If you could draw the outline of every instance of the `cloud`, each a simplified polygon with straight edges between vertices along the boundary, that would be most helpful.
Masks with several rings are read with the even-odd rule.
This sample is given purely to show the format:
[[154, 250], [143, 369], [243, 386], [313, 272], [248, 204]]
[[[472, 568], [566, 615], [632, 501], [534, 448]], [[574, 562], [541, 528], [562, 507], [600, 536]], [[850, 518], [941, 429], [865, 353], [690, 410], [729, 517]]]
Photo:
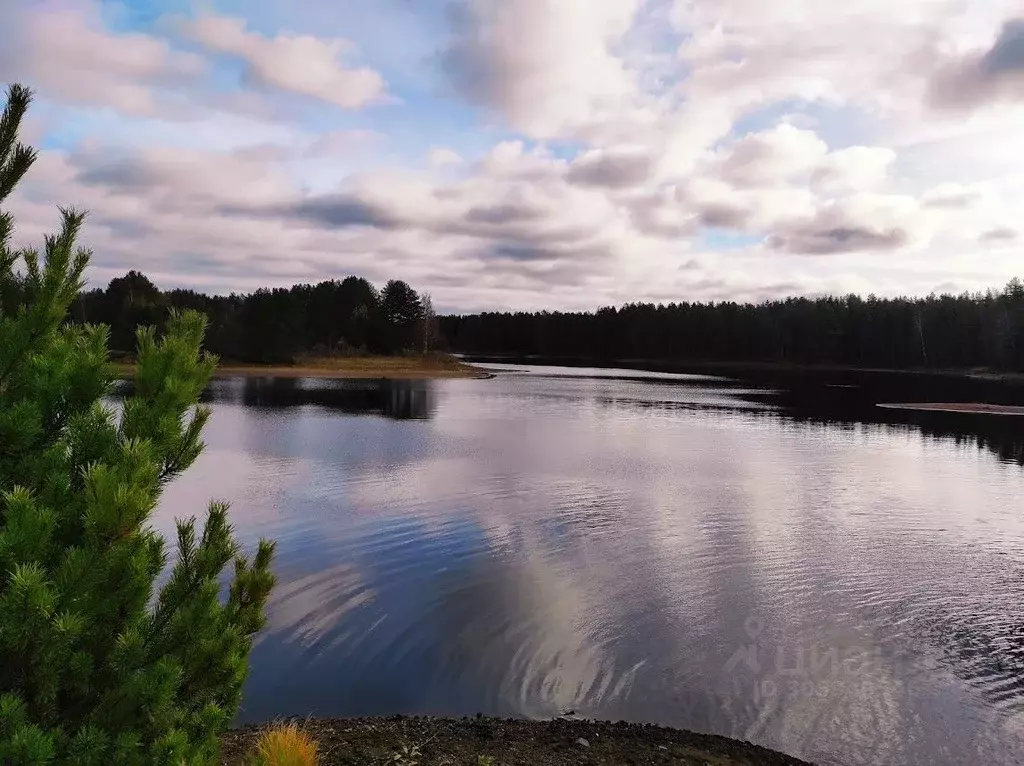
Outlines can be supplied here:
[[882, 186], [888, 179], [896, 154], [890, 148], [875, 146], [852, 146], [834, 150], [812, 129], [801, 129], [784, 122], [764, 131], [749, 134], [718, 148], [704, 167], [704, 171], [738, 189], [778, 189], [783, 186], [801, 185], [821, 194], [840, 194], [855, 191], [867, 191]]
[[715, 170], [717, 176], [736, 186], [756, 186], [779, 183], [793, 177], [808, 173], [823, 160], [829, 149], [813, 130], [802, 130], [784, 123], [768, 131], [747, 135], [735, 142], [725, 151]]
[[949, 210], [957, 210], [970, 208], [978, 204], [985, 197], [980, 189], [955, 183], [947, 183], [925, 191], [922, 196], [922, 205], [927, 208]]
[[465, 220], [471, 224], [502, 225], [536, 221], [544, 217], [544, 212], [536, 207], [526, 204], [505, 203], [496, 205], [480, 206], [474, 206], [465, 213]]
[[350, 158], [372, 149], [386, 140], [386, 136], [373, 131], [363, 130], [339, 130], [317, 135], [293, 134], [286, 143], [269, 141], [243, 145], [231, 150], [231, 154], [239, 159], [257, 162], [276, 163], [305, 160], [320, 160], [336, 158]]
[[648, 236], [673, 240], [679, 240], [695, 235], [700, 227], [699, 217], [687, 206], [680, 188], [669, 186], [653, 192], [645, 192], [634, 196], [627, 200], [627, 208], [633, 227]]
[[750, 218], [750, 212], [742, 207], [725, 203], [711, 203], [704, 206], [699, 214], [698, 219], [703, 226], [716, 228], [733, 229], [742, 229]]
[[351, 130], [338, 130], [321, 133], [304, 148], [302, 156], [311, 158], [345, 155], [364, 150], [376, 143], [386, 140], [386, 136], [376, 131], [368, 130], [353, 129]]
[[887, 147], [857, 145], [833, 151], [824, 157], [812, 172], [811, 183], [820, 189], [828, 191], [845, 190], [870, 190], [883, 185], [888, 181], [892, 167], [897, 158], [896, 152]]
[[[679, 48], [679, 57], [693, 72], [683, 87], [696, 98], [721, 96], [739, 110], [789, 99], [840, 106], [853, 102], [868, 103], [877, 109], [900, 108], [916, 91], [919, 74], [906, 65], [909, 54], [932, 41], [955, 10], [953, 3], [936, 0], [932, 2], [853, 0], [840, 9], [810, 0], [796, 0], [791, 3], [765, 3], [754, 0], [676, 0], [670, 20], [686, 40]], [[871, 42], [872, 56], [862, 56], [866, 40]]]
[[1024, 17], [1005, 22], [1000, 34], [992, 48], [983, 56], [982, 67], [990, 76], [997, 77], [1005, 75], [1020, 75], [1024, 70]]
[[1007, 227], [997, 227], [983, 232], [979, 238], [982, 243], [991, 244], [1011, 244], [1017, 241], [1019, 237], [1019, 233], [1014, 229]]
[[816, 255], [853, 252], [864, 250], [889, 250], [901, 247], [907, 243], [908, 237], [906, 230], [899, 228], [876, 230], [865, 226], [817, 225], [813, 223], [805, 227], [796, 227], [784, 233], [773, 234], [768, 241], [771, 247], [793, 253]]
[[1003, 24], [994, 42], [985, 50], [972, 52], [949, 60], [938, 68], [930, 83], [930, 98], [933, 105], [940, 108], [969, 109], [984, 104], [999, 101], [1024, 101], [1024, 18], [1009, 19]]
[[91, 4], [80, 7], [41, 3], [29, 12], [29, 6], [15, 3], [0, 10], [0, 80], [20, 81], [36, 87], [48, 98], [56, 98], [66, 103], [100, 105], [133, 115], [155, 115], [166, 111], [175, 105], [156, 99], [153, 88], [179, 86], [195, 82], [207, 71], [201, 56], [176, 50], [166, 41], [141, 33], [113, 33], [104, 28], [96, 8]]
[[209, 50], [238, 57], [247, 65], [246, 76], [254, 82], [264, 86], [317, 99], [344, 109], [353, 109], [384, 100], [386, 93], [386, 85], [380, 73], [366, 67], [349, 68], [342, 63], [343, 58], [353, 53], [355, 48], [351, 42], [340, 38], [322, 39], [313, 36], [282, 34], [271, 38], [247, 31], [245, 20], [207, 14], [181, 23], [182, 32]]
[[[354, 195], [332, 195], [330, 196], [312, 197], [277, 209], [271, 208], [265, 211], [267, 214], [279, 216], [286, 219], [293, 219], [332, 229], [356, 226], [366, 226], [381, 229], [392, 229], [402, 225], [402, 219], [382, 206], [377, 206]], [[226, 212], [252, 212], [228, 206], [222, 209]]]
[[640, 186], [651, 177], [654, 167], [653, 161], [647, 148], [641, 147], [617, 147], [605, 150], [592, 150], [579, 155], [570, 165], [567, 176], [570, 182], [600, 187], [621, 188]]
[[449, 148], [443, 147], [431, 147], [428, 156], [428, 163], [433, 167], [439, 168], [442, 167], [462, 164], [464, 161], [461, 155], [457, 152]]
[[101, 195], [130, 197], [136, 202], [148, 201], [163, 212], [201, 210], [207, 215], [211, 212], [207, 206], [228, 199], [237, 204], [262, 204], [280, 199], [289, 185], [286, 175], [279, 171], [275, 172], [262, 162], [253, 162], [237, 156], [184, 149], [151, 148], [136, 152], [113, 153], [99, 148], [77, 152], [64, 160], [65, 167], [74, 174], [75, 185], [92, 193], [88, 196], [95, 200]]
[[777, 226], [767, 239], [768, 247], [793, 254], [814, 255], [825, 255], [863, 251], [873, 252], [897, 250], [906, 246], [915, 238], [912, 230], [917, 205], [913, 199], [904, 197], [861, 194], [827, 202], [809, 218], [787, 222]]
[[450, 20], [452, 36], [441, 56], [441, 66], [458, 92], [475, 104], [497, 111], [513, 126], [534, 137], [551, 137], [570, 134], [614, 111], [636, 93], [636, 83], [613, 47], [630, 28], [640, 5], [639, 0], [559, 0], [524, 0], [512, 3], [501, 0], [461, 0], [451, 5]]

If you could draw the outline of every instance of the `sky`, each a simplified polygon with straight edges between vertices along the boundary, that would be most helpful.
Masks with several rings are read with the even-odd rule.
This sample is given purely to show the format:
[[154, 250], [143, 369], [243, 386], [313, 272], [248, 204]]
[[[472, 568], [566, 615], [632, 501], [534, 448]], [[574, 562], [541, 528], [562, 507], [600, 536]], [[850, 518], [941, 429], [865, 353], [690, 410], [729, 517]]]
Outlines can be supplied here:
[[17, 222], [17, 244], [36, 245], [59, 224], [58, 204], [89, 210], [82, 242], [93, 251], [88, 284], [101, 287], [130, 268], [142, 271], [161, 288], [186, 287], [218, 294], [360, 275], [379, 285], [396, 277], [431, 295], [440, 311], [583, 309], [635, 301], [755, 301], [791, 295], [844, 294], [911, 295], [997, 288], [1024, 270], [1024, 10], [1015, 0], [513, 0], [0, 0], [0, 81], [27, 83], [37, 94], [22, 133], [42, 153], [8, 205]]

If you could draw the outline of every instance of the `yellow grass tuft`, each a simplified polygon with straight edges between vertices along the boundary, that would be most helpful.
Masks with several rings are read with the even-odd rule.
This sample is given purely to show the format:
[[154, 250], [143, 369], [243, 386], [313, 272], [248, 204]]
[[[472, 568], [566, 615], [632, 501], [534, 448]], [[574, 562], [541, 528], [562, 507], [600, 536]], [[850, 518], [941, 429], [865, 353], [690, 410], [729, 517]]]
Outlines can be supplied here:
[[255, 766], [315, 766], [318, 762], [318, 745], [310, 736], [301, 730], [294, 722], [290, 724], [275, 724], [262, 733], [257, 743], [255, 753], [252, 761]]

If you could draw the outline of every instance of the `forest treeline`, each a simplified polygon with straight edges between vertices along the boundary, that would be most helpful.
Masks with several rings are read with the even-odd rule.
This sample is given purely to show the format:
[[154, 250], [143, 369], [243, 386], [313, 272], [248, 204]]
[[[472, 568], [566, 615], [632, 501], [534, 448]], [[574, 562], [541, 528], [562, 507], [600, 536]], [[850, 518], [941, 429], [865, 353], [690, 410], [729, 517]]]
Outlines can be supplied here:
[[226, 360], [259, 363], [288, 363], [303, 355], [320, 356], [363, 353], [391, 355], [437, 347], [436, 323], [429, 295], [420, 295], [403, 280], [390, 280], [380, 291], [365, 279], [353, 276], [340, 280], [325, 281], [315, 285], [301, 284], [289, 288], [261, 289], [245, 295], [211, 296], [185, 289], [161, 291], [145, 275], [134, 271], [112, 280], [106, 288], [81, 291], [71, 311], [76, 322], [107, 324], [110, 329], [110, 349], [114, 354], [129, 354], [135, 349], [135, 330], [141, 325], [164, 326], [171, 308], [197, 309], [209, 317], [204, 347]]
[[1024, 371], [1024, 283], [1013, 278], [1004, 289], [980, 294], [947, 295], [918, 298], [838, 297], [792, 298], [755, 304], [711, 303], [630, 304], [587, 312], [492, 313], [440, 317], [440, 330], [453, 351], [490, 355], [568, 357], [592, 360], [655, 360], [677, 362], [763, 362], [897, 368], [949, 368], [988, 367], [1003, 370]]
[[572, 357], [597, 361], [656, 360], [671, 362], [765, 362], [897, 368], [985, 368], [1024, 371], [1024, 283], [1014, 278], [1000, 291], [906, 299], [850, 296], [774, 300], [758, 304], [712, 303], [629, 304], [586, 312], [487, 313], [435, 317], [430, 298], [400, 280], [391, 280], [379, 290], [362, 277], [221, 296], [180, 289], [161, 291], [145, 275], [133, 270], [104, 288], [81, 292], [72, 312], [77, 321], [109, 324], [113, 352], [131, 353], [136, 326], [150, 324], [162, 326], [171, 307], [199, 309], [209, 317], [206, 347], [226, 360], [261, 363], [287, 363], [302, 355], [395, 354], [439, 348], [486, 355]]

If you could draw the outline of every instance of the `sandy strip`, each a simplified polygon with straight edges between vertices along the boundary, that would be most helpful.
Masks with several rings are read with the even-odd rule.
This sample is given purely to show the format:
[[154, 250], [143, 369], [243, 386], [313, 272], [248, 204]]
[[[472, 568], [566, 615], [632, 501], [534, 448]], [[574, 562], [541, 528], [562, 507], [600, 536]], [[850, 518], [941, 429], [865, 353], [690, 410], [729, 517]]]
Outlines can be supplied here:
[[979, 403], [881, 403], [876, 406], [883, 408], [916, 411], [927, 411], [1019, 416], [1024, 414], [1024, 406], [1003, 405]]

